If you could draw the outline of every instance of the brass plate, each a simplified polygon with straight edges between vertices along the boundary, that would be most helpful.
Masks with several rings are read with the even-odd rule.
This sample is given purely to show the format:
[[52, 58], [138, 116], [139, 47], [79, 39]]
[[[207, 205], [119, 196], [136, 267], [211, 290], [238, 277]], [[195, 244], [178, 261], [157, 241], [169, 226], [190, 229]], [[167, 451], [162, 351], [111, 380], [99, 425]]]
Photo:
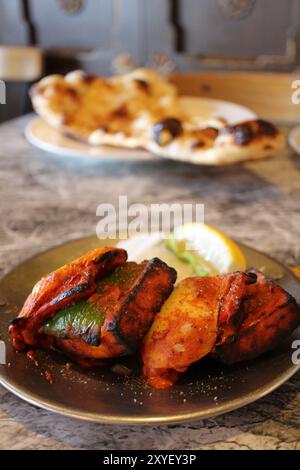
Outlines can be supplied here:
[[[292, 364], [291, 357], [293, 351], [291, 347], [293, 338], [276, 351], [264, 355], [254, 361], [229, 367], [218, 364], [211, 359], [205, 359], [193, 365], [174, 388], [169, 390], [155, 390], [145, 386], [139, 376], [138, 358], [124, 358], [117, 362], [124, 363], [134, 371], [128, 379], [117, 375], [108, 367], [88, 370], [73, 366], [68, 370], [65, 366], [67, 360], [57, 353], [41, 351], [37, 354], [40, 366], [38, 367], [22, 353], [16, 353], [12, 348], [7, 332], [9, 321], [15, 317], [35, 282], [42, 276], [91, 249], [114, 243], [105, 243], [95, 237], [91, 237], [67, 243], [44, 252], [18, 266], [0, 281], [0, 334], [7, 346], [7, 361], [10, 365], [0, 366], [0, 383], [13, 393], [34, 405], [68, 416], [97, 422], [121, 424], [162, 424], [188, 421], [206, 418], [228, 412], [250, 403], [269, 393], [289, 379], [300, 367]], [[300, 283], [290, 271], [282, 265], [254, 249], [241, 245], [250, 265], [262, 269], [272, 277], [281, 278], [278, 282], [299, 300], [300, 294]], [[54, 380], [52, 385], [47, 382], [42, 374], [46, 370], [50, 370]], [[294, 333], [294, 338], [299, 337], [299, 331]]]

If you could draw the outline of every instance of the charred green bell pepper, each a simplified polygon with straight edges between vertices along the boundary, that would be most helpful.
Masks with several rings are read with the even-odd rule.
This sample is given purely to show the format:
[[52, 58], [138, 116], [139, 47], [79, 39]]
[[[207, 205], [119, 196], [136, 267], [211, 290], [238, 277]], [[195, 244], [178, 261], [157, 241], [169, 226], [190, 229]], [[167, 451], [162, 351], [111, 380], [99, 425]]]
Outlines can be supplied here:
[[[90, 345], [99, 345], [100, 331], [105, 319], [105, 309], [101, 307], [101, 302], [91, 303], [86, 300], [83, 300], [72, 305], [66, 307], [61, 310], [50, 320], [43, 325], [43, 329], [45, 333], [54, 335], [58, 337], [67, 337], [71, 335], [79, 337]], [[130, 289], [136, 278], [143, 268], [143, 266], [133, 263], [127, 263], [124, 265], [120, 266], [113, 272], [105, 278], [98, 281], [96, 290], [105, 306], [105, 294], [106, 290], [113, 286], [118, 286], [120, 293]]]
[[85, 299], [75, 304], [66, 307], [61, 310], [49, 321], [43, 325], [43, 330], [48, 334], [52, 334], [59, 337], [65, 337], [69, 332], [79, 337], [91, 345], [95, 345], [99, 344], [100, 331], [105, 319], [105, 315], [99, 306], [88, 302]]

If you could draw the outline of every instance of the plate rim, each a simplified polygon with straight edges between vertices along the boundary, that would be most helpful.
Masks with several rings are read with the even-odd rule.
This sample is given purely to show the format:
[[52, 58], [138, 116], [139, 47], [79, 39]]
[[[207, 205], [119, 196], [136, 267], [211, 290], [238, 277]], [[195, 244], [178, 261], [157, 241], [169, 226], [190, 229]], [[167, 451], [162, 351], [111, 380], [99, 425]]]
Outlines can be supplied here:
[[289, 145], [291, 146], [295, 153], [297, 153], [299, 156], [300, 154], [300, 145], [297, 145], [296, 140], [296, 136], [299, 135], [300, 137], [300, 125], [293, 127], [293, 128], [290, 132], [288, 138]]
[[249, 116], [247, 119], [251, 117], [251, 119], [257, 119], [258, 117], [257, 113], [250, 108], [240, 103], [235, 102], [222, 99], [204, 96], [192, 95], [179, 95], [179, 98], [188, 99], [198, 100], [206, 102], [220, 103], [220, 104], [233, 106], [240, 109], [241, 110], [245, 110], [248, 114], [249, 112]]
[[[111, 156], [90, 154], [66, 147], [56, 145], [42, 140], [35, 136], [33, 132], [33, 126], [38, 123], [42, 123], [42, 124], [50, 127], [51, 131], [59, 133], [57, 129], [53, 128], [38, 115], [34, 114], [30, 120], [26, 125], [24, 129], [24, 135], [28, 143], [29, 143], [36, 148], [59, 157], [82, 158], [86, 160], [89, 159], [108, 162], [120, 161], [129, 162], [145, 162], [158, 160], [158, 157], [144, 149], [115, 147], [122, 151], [133, 152], [133, 156]], [[143, 152], [144, 156], [138, 155], [134, 156], [134, 152]], [[86, 145], [87, 149], [91, 149], [94, 147], [83, 143], [81, 144]], [[101, 148], [114, 148], [111, 146], [97, 146]], [[73, 140], [72, 138], [66, 135], [62, 137]], [[80, 143], [80, 142], [75, 140], [75, 142]]]
[[27, 393], [18, 392], [18, 389], [12, 386], [2, 379], [0, 373], [0, 384], [7, 390], [19, 398], [30, 404], [42, 409], [53, 412], [59, 415], [84, 421], [102, 424], [142, 426], [167, 425], [180, 423], [184, 423], [207, 419], [225, 414], [239, 409], [255, 402], [271, 393], [288, 381], [300, 368], [300, 364], [295, 366], [286, 374], [282, 374], [279, 381], [274, 379], [268, 388], [262, 388], [256, 393], [254, 399], [251, 393], [246, 394], [243, 399], [237, 398], [225, 405], [216, 406], [216, 410], [212, 413], [207, 411], [181, 412], [180, 417], [178, 415], [168, 416], [150, 416], [133, 417], [129, 418], [122, 415], [112, 415], [110, 416], [106, 414], [85, 412], [77, 412], [70, 408], [52, 404], [44, 400], [35, 400]]
[[[261, 387], [255, 391], [255, 398], [252, 391], [240, 398], [236, 398], [222, 405], [216, 405], [215, 413], [207, 410], [188, 412], [181, 412], [180, 416], [176, 415], [168, 416], [153, 416], [149, 415], [128, 417], [124, 417], [124, 415], [112, 415], [90, 412], [77, 412], [73, 409], [66, 406], [56, 405], [44, 399], [35, 399], [33, 394], [19, 389], [3, 378], [0, 367], [0, 385], [19, 398], [30, 404], [42, 409], [67, 417], [77, 419], [88, 422], [116, 425], [149, 426], [164, 425], [189, 422], [211, 418], [233, 411], [255, 402], [271, 393], [281, 386], [300, 370], [300, 364], [291, 364], [287, 371], [279, 375], [279, 378], [274, 379], [266, 386]], [[70, 243], [83, 240], [94, 239], [95, 235], [68, 240], [45, 249], [32, 255], [13, 267], [0, 278], [0, 283], [18, 268], [37, 257], [52, 251], [53, 249], [61, 247]], [[292, 278], [299, 284], [300, 289], [300, 282], [291, 269], [267, 254], [248, 245], [235, 240], [242, 249], [245, 248], [252, 250], [260, 254], [279, 265], [284, 271], [288, 271]]]

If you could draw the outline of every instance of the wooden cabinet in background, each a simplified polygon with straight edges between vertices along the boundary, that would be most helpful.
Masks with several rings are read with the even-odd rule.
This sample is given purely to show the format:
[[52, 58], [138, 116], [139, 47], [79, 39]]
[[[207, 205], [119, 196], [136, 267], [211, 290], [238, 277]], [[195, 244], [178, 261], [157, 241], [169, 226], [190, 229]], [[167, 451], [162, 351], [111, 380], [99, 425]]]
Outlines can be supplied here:
[[55, 72], [63, 73], [75, 68], [83, 68], [90, 72], [110, 74], [112, 59], [126, 51], [138, 65], [151, 65], [151, 58], [157, 51], [170, 57], [179, 71], [228, 70], [272, 70], [289, 72], [295, 70], [300, 63], [300, 0], [0, 0], [0, 43], [7, 44], [34, 45], [43, 49], [45, 60], [44, 74]]
[[[185, 70], [189, 68], [200, 69], [205, 68], [207, 59], [212, 59], [210, 67], [217, 63], [217, 58], [226, 59], [225, 67], [242, 68], [251, 68], [262, 68], [268, 65], [275, 68], [293, 66], [300, 57], [296, 47], [300, 45], [300, 0], [52, 0], [0, 0], [0, 42], [8, 44], [34, 44], [55, 55], [64, 54], [102, 73], [110, 73], [109, 65], [114, 57], [124, 51], [128, 52], [138, 64], [145, 64], [153, 53], [159, 51], [169, 54], [178, 63], [178, 67]], [[269, 56], [268, 64], [261, 60], [255, 63], [255, 58]]]

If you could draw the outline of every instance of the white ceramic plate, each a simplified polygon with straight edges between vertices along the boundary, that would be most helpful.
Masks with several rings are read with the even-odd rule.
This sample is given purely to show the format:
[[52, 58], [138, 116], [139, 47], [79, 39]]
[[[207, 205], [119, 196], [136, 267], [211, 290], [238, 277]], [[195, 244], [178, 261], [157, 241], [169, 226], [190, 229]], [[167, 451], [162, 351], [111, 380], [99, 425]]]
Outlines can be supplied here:
[[[25, 135], [28, 141], [33, 145], [38, 148], [48, 152], [63, 156], [90, 157], [94, 157], [109, 160], [141, 161], [158, 159], [158, 157], [142, 149], [131, 149], [103, 146], [91, 146], [61, 134], [38, 117], [34, 117], [28, 124], [25, 130]], [[249, 119], [255, 119], [256, 115], [249, 109], [234, 103], [224, 101], [205, 98], [184, 96], [179, 99], [183, 110], [186, 114], [202, 116], [204, 120], [214, 117], [221, 117], [227, 120], [229, 124], [233, 124], [237, 122]]]
[[182, 109], [186, 114], [191, 116], [196, 115], [202, 117], [204, 121], [212, 118], [212, 117], [225, 119], [228, 122], [229, 126], [245, 120], [257, 119], [257, 115], [250, 109], [238, 104], [221, 100], [217, 100], [208, 98], [188, 96], [180, 96], [180, 102]]
[[289, 135], [289, 143], [293, 150], [300, 155], [300, 126], [298, 126], [291, 131]]
[[44, 151], [52, 153], [60, 156], [85, 157], [94, 157], [106, 160], [133, 160], [142, 161], [155, 159], [159, 158], [142, 149], [129, 149], [105, 146], [91, 146], [66, 136], [60, 133], [38, 117], [34, 117], [28, 124], [25, 129], [25, 137], [32, 145]]

